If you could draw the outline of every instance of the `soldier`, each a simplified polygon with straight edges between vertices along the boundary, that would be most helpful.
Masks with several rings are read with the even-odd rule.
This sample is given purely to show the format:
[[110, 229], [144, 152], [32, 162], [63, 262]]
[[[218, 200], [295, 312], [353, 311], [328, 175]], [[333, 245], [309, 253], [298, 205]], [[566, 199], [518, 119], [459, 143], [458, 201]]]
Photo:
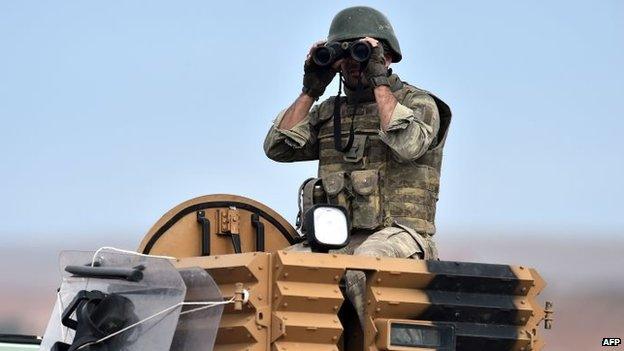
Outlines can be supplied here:
[[[372, 50], [369, 61], [361, 63], [350, 57], [343, 58], [328, 66], [321, 66], [311, 59], [316, 50], [325, 43], [317, 43], [312, 46], [305, 62], [302, 92], [290, 107], [280, 112], [266, 138], [264, 148], [266, 155], [275, 161], [284, 162], [319, 160], [318, 176], [328, 202], [345, 206], [348, 210], [352, 226], [351, 243], [343, 252], [348, 254], [423, 259], [437, 259], [437, 252], [432, 237], [435, 232], [434, 220], [439, 187], [442, 152], [451, 117], [450, 109], [445, 103], [428, 92], [405, 83], [389, 68], [390, 64], [402, 60], [400, 47], [391, 24], [383, 14], [369, 7], [353, 7], [342, 10], [333, 18], [326, 43], [349, 43], [360, 41], [368, 42]], [[337, 74], [341, 75], [346, 97], [333, 97], [313, 106]], [[363, 286], [355, 280], [365, 278], [362, 273], [359, 278], [347, 277], [350, 286]], [[360, 303], [353, 301], [353, 291], [349, 294], [357, 309]]]

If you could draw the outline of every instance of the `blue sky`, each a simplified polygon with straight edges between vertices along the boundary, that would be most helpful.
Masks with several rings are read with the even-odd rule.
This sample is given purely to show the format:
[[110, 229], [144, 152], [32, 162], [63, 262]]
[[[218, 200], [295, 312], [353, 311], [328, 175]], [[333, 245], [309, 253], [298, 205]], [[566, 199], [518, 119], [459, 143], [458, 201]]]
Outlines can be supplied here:
[[334, 13], [345, 7], [362, 3], [378, 8], [390, 18], [399, 37], [404, 58], [394, 69], [405, 81], [436, 93], [452, 107], [454, 115], [445, 155], [438, 221], [439, 233], [478, 232], [556, 235], [624, 235], [623, 199], [624, 101], [624, 2], [616, 1], [521, 1], [290, 2], [126, 1], [0, 1], [0, 243], [20, 246], [90, 236], [137, 242], [157, 218], [176, 204], [194, 196], [213, 193], [235, 193], [255, 198], [275, 208], [290, 220], [294, 219], [296, 190], [301, 181], [316, 172], [316, 163], [277, 164], [263, 156], [262, 139], [278, 111], [289, 104], [300, 91], [303, 58], [311, 42], [324, 37]]

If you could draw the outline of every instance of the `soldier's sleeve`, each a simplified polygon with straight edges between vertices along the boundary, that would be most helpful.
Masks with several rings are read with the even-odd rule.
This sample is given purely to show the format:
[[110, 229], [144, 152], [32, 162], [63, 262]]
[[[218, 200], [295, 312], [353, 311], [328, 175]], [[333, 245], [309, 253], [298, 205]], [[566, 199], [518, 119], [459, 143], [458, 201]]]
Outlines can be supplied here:
[[305, 118], [291, 129], [280, 129], [278, 127], [286, 111], [282, 110], [275, 119], [264, 141], [264, 150], [266, 155], [271, 159], [280, 162], [291, 162], [318, 159], [319, 152], [318, 148], [316, 127], [315, 126], [318, 120], [318, 106], [314, 106]]
[[399, 161], [404, 162], [415, 160], [422, 156], [431, 146], [435, 144], [440, 125], [439, 111], [432, 97], [423, 93], [411, 93], [401, 102], [397, 103], [392, 115], [388, 128], [385, 132], [380, 130], [379, 134], [382, 141], [386, 143], [392, 150], [394, 155]]

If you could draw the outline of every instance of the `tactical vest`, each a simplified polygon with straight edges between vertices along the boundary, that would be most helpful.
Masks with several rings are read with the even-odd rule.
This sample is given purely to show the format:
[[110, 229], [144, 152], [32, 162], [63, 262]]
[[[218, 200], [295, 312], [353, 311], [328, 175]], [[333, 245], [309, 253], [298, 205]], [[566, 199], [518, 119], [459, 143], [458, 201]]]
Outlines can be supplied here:
[[346, 207], [350, 213], [352, 228], [374, 230], [397, 223], [414, 228], [418, 232], [433, 235], [435, 231], [435, 215], [439, 189], [442, 152], [451, 118], [450, 109], [446, 104], [428, 92], [403, 83], [395, 75], [392, 88], [394, 95], [399, 103], [404, 103], [408, 93], [417, 93], [428, 94], [435, 100], [440, 116], [440, 127], [437, 137], [424, 155], [412, 162], [399, 163], [392, 154], [392, 150], [379, 138], [380, 123], [377, 104], [373, 101], [359, 104], [357, 110], [343, 98], [341, 106], [343, 146], [347, 142], [353, 113], [356, 112], [353, 120], [355, 134], [353, 146], [345, 154], [334, 148], [332, 114], [333, 110], [333, 98], [319, 108], [319, 118], [321, 122], [318, 127], [319, 157], [319, 175], [330, 203], [338, 204]]

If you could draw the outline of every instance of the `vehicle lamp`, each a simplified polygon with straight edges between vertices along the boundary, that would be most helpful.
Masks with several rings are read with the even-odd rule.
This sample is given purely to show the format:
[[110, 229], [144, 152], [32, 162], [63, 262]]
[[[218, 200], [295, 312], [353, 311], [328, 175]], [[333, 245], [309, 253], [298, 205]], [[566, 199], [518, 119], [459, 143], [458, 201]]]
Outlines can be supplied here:
[[451, 324], [438, 322], [434, 323], [427, 321], [399, 320], [385, 319], [376, 319], [375, 323], [378, 329], [377, 341], [377, 345], [380, 350], [388, 350], [451, 351], [455, 351], [455, 327]]
[[339, 249], [345, 247], [349, 241], [349, 223], [347, 213], [344, 207], [340, 206], [322, 204], [313, 206], [305, 213], [304, 222], [304, 230], [307, 236], [310, 246], [314, 252], [327, 252], [331, 249]]

